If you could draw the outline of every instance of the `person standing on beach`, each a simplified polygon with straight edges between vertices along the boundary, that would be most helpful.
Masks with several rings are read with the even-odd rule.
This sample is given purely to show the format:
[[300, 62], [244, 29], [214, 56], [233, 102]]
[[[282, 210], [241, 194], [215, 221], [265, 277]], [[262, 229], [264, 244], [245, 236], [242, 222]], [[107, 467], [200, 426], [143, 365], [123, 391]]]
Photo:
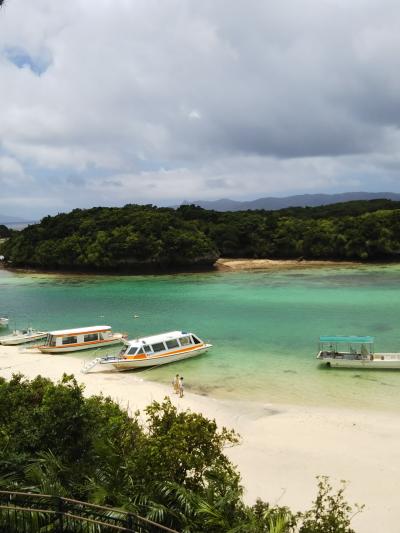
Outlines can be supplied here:
[[177, 394], [179, 393], [180, 389], [180, 385], [179, 374], [176, 374], [176, 375], [172, 383], [173, 385], [174, 393]]
[[184, 394], [184, 388], [183, 377], [180, 377], [179, 382], [179, 397], [182, 398]]

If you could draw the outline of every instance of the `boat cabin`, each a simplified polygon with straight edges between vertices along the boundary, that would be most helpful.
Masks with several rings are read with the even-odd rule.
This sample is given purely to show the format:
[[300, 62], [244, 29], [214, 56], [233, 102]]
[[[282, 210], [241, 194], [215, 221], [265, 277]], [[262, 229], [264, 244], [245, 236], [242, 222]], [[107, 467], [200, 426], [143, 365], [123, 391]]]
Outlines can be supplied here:
[[127, 346], [121, 350], [120, 355], [123, 358], [142, 358], [148, 356], [152, 356], [162, 352], [180, 352], [197, 345], [201, 345], [204, 343], [197, 336], [192, 333], [177, 331], [173, 331], [162, 334], [144, 338], [128, 341]]
[[75, 345], [90, 344], [105, 341], [113, 337], [112, 328], [109, 326], [94, 326], [90, 327], [73, 329], [60, 330], [49, 332], [46, 341], [45, 346], [52, 347], [72, 346]]
[[328, 337], [322, 336], [319, 340], [319, 351], [318, 358], [322, 359], [327, 358], [338, 358], [369, 359], [374, 353], [374, 337], [368, 336], [363, 337], [351, 336], [336, 336]]

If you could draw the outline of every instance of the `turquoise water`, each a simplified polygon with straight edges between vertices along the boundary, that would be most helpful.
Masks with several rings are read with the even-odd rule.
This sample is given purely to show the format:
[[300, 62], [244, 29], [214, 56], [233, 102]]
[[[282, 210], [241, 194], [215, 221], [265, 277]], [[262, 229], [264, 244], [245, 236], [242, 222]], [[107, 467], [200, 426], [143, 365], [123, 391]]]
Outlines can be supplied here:
[[[400, 351], [400, 266], [373, 266], [367, 267], [308, 269], [230, 273], [185, 274], [165, 276], [127, 276], [123, 277], [14, 273], [0, 270], [0, 311], [10, 316], [12, 326], [23, 327], [29, 324], [39, 328], [54, 329], [103, 324], [111, 324], [114, 330], [128, 332], [131, 337], [178, 329], [193, 331], [215, 346], [209, 353], [194, 359], [141, 372], [141, 377], [169, 384], [176, 372], [184, 376], [187, 389], [213, 397], [285, 403], [335, 405], [374, 409], [400, 409], [400, 372], [338, 370], [321, 368], [315, 360], [318, 335], [375, 335], [377, 351]], [[85, 357], [90, 358], [94, 356], [87, 352]]]

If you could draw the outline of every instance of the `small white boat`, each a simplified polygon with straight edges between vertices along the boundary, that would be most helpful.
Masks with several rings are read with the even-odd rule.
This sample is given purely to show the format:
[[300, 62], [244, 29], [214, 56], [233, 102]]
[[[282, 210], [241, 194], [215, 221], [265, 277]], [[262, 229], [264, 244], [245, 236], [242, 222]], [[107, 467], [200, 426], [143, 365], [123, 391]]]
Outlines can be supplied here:
[[9, 323], [9, 318], [4, 316], [2, 318], [0, 315], [0, 327], [7, 327]]
[[37, 347], [43, 353], [62, 353], [79, 351], [89, 349], [98, 348], [125, 342], [126, 335], [119, 333], [113, 333], [110, 326], [93, 326], [81, 328], [60, 330], [49, 332], [45, 344]]
[[367, 336], [363, 337], [349, 336], [340, 336], [326, 337], [320, 337], [317, 359], [329, 367], [368, 369], [400, 369], [400, 353], [376, 353], [374, 350], [374, 337]]
[[6, 336], [0, 337], [0, 345], [17, 345], [26, 343], [41, 339], [47, 337], [47, 332], [42, 332], [32, 328], [28, 328], [24, 330], [14, 330], [12, 334]]
[[196, 335], [190, 332], [176, 331], [172, 331], [153, 336], [145, 337], [127, 341], [125, 346], [117, 356], [110, 356], [96, 359], [86, 364], [82, 371], [85, 373], [98, 364], [106, 364], [114, 366], [118, 370], [127, 370], [161, 365], [194, 357], [207, 351], [212, 345], [204, 342]]

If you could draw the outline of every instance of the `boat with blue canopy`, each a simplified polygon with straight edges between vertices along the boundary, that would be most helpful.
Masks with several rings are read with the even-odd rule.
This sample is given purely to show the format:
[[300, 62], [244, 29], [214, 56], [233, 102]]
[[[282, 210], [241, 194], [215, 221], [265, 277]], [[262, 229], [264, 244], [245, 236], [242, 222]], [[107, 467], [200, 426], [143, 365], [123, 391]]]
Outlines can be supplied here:
[[376, 353], [374, 347], [374, 337], [370, 336], [321, 336], [319, 339], [318, 360], [330, 367], [358, 368], [389, 369], [400, 369], [400, 353]]

